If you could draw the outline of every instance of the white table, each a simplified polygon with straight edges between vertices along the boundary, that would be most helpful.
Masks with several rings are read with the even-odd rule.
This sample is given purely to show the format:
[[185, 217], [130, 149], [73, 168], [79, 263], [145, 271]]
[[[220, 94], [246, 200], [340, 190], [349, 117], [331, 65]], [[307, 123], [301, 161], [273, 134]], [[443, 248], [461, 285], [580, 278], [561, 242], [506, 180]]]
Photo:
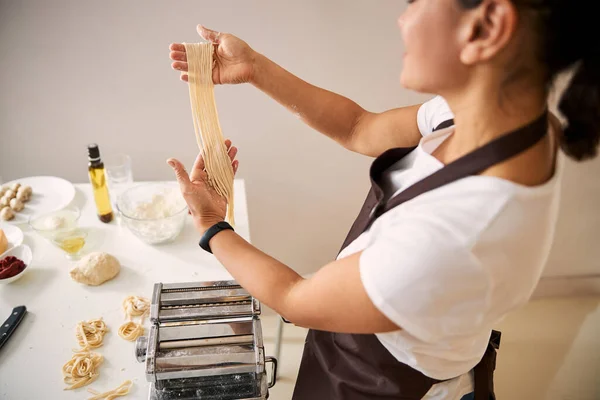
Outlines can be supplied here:
[[[121, 272], [115, 279], [97, 287], [85, 286], [72, 281], [68, 273], [73, 263], [66, 259], [63, 252], [24, 227], [26, 235], [25, 243], [33, 248], [34, 258], [25, 275], [18, 281], [0, 287], [0, 323], [8, 317], [13, 306], [26, 305], [28, 313], [9, 341], [0, 351], [0, 399], [20, 400], [59, 399], [85, 399], [91, 396], [87, 391], [88, 386], [102, 392], [115, 388], [128, 378], [135, 383], [127, 399], [146, 399], [148, 391], [143, 364], [136, 362], [134, 355], [134, 343], [123, 340], [117, 333], [119, 326], [125, 321], [121, 305], [122, 300], [129, 295], [151, 296], [154, 283], [223, 280], [232, 278], [213, 256], [200, 249], [198, 245], [199, 235], [195, 232], [189, 216], [183, 231], [176, 241], [167, 245], [151, 246], [143, 243], [123, 226], [116, 223], [104, 224], [97, 219], [90, 184], [78, 184], [74, 202], [82, 211], [80, 226], [92, 228], [93, 249], [110, 253], [117, 257], [122, 265]], [[61, 369], [63, 364], [70, 359], [77, 345], [74, 328], [78, 321], [92, 319], [102, 317], [111, 331], [104, 337], [104, 345], [96, 350], [106, 358], [100, 369], [100, 377], [93, 383], [80, 389], [64, 391]], [[235, 208], [236, 231], [243, 237], [249, 240], [249, 232], [244, 181], [235, 180]]]

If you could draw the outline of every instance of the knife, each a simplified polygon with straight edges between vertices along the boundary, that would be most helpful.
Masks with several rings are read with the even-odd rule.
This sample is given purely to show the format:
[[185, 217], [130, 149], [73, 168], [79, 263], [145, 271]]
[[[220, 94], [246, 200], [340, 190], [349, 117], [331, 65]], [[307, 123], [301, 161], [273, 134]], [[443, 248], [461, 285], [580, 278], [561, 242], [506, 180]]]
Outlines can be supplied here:
[[8, 318], [0, 327], [0, 349], [7, 342], [11, 335], [16, 329], [24, 317], [27, 312], [26, 306], [18, 306], [13, 309], [10, 316]]

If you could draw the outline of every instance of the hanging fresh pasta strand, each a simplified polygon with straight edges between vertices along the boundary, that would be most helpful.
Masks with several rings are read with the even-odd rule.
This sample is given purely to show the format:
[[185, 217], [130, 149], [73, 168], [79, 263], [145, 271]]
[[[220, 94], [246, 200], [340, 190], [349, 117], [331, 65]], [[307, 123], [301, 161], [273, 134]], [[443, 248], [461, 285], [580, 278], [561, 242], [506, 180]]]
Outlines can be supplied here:
[[212, 78], [213, 56], [214, 49], [212, 43], [185, 43], [188, 65], [188, 75], [190, 102], [195, 133], [197, 142], [204, 160], [209, 183], [219, 195], [227, 199], [228, 206], [227, 211], [227, 219], [230, 224], [234, 225], [233, 181], [234, 177], [233, 169], [225, 146], [217, 111], [214, 93], [214, 84]]

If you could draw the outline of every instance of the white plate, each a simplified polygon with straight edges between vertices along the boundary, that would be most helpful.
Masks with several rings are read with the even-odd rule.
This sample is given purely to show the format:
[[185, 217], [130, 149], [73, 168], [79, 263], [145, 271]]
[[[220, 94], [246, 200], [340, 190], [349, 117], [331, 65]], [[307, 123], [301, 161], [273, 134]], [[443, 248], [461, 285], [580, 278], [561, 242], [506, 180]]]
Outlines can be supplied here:
[[3, 221], [4, 223], [15, 224], [20, 224], [27, 223], [29, 216], [36, 214], [56, 211], [66, 207], [71, 203], [75, 196], [76, 191], [73, 184], [61, 178], [49, 176], [41, 176], [37, 177], [30, 177], [18, 179], [3, 184], [3, 186], [15, 183], [19, 183], [24, 186], [31, 186], [33, 193], [30, 200], [25, 203], [25, 209], [15, 214], [15, 218], [10, 221]]
[[[6, 252], [15, 247], [23, 243], [24, 235], [22, 230], [16, 226], [7, 224], [0, 221], [0, 228], [4, 233], [6, 237], [8, 242], [8, 246]], [[3, 254], [1, 254], [0, 259], [2, 258]]]

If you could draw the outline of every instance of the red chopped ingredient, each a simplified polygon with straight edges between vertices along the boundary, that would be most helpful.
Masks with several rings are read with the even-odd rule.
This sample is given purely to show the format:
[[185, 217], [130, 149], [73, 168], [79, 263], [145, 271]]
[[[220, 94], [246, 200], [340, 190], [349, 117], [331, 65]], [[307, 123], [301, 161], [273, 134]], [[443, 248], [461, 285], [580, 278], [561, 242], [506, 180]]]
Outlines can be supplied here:
[[0, 279], [5, 279], [10, 278], [20, 273], [24, 270], [26, 266], [24, 262], [16, 257], [12, 256], [8, 256], [0, 261]]

